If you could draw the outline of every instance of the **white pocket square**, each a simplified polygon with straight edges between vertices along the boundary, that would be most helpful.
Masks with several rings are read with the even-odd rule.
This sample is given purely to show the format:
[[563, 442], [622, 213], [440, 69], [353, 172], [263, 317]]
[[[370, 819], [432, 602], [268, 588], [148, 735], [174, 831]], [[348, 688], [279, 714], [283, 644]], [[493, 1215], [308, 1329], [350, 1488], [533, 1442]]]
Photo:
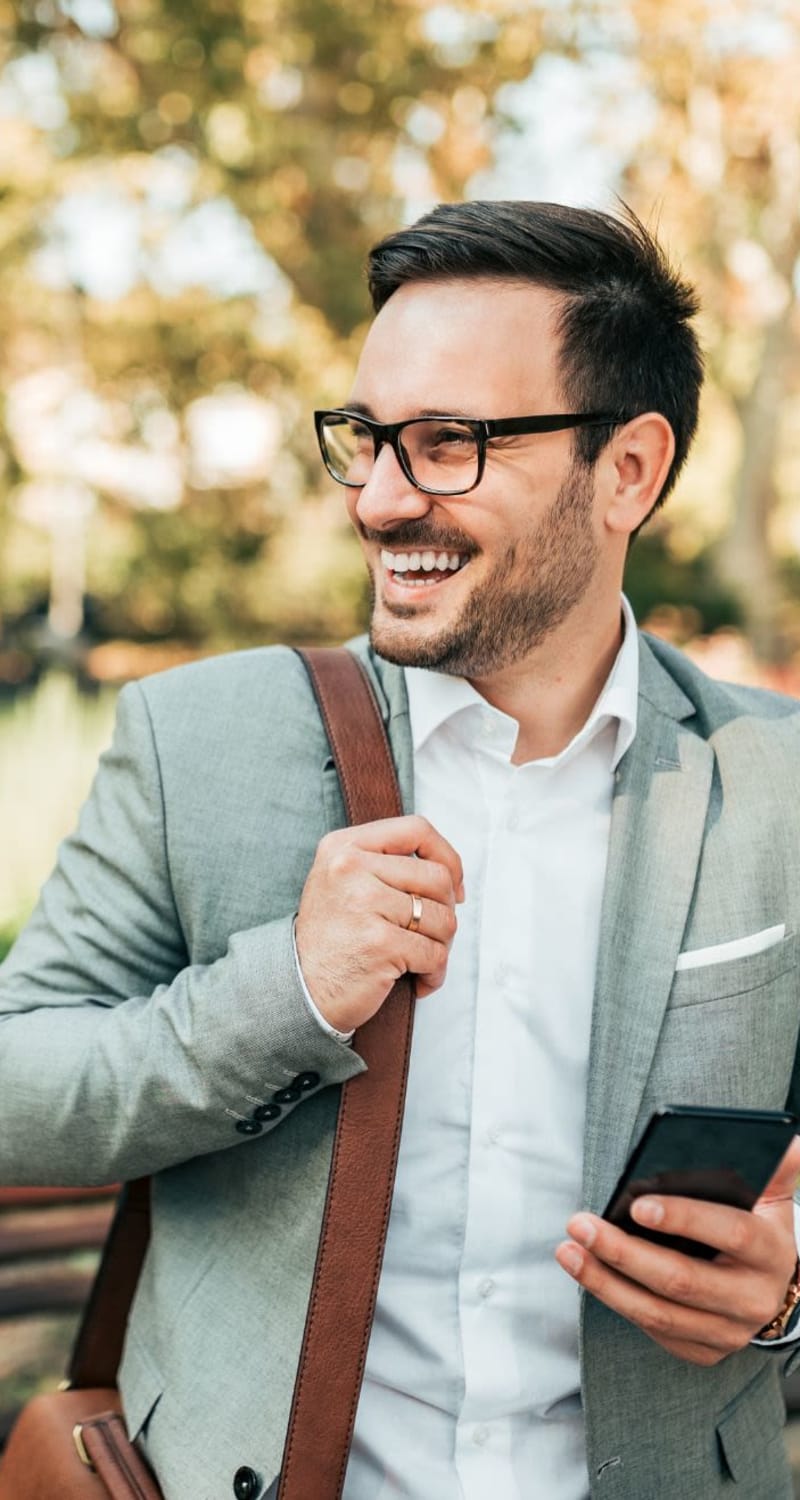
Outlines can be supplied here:
[[785, 935], [785, 923], [781, 923], [747, 936], [723, 943], [681, 953], [676, 961], [676, 971], [717, 964], [763, 952], [782, 941]]

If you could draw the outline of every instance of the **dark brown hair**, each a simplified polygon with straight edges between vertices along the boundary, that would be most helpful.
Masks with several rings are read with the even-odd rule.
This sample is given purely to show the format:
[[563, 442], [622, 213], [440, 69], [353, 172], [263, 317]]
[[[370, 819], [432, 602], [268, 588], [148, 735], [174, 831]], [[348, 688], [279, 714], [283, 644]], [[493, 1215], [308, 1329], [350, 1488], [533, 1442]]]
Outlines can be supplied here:
[[[622, 421], [645, 411], [658, 411], [671, 423], [677, 449], [658, 503], [668, 495], [684, 462], [696, 429], [703, 367], [698, 340], [690, 321], [699, 309], [696, 291], [671, 267], [654, 236], [626, 206], [621, 216], [549, 203], [518, 201], [474, 201], [440, 205], [412, 225], [388, 236], [372, 249], [368, 265], [369, 289], [377, 313], [398, 288], [410, 282], [461, 278], [529, 281], [563, 295], [559, 325], [564, 394], [577, 410], [615, 411]], [[610, 437], [614, 427], [581, 428], [575, 436], [577, 457], [591, 466]]]

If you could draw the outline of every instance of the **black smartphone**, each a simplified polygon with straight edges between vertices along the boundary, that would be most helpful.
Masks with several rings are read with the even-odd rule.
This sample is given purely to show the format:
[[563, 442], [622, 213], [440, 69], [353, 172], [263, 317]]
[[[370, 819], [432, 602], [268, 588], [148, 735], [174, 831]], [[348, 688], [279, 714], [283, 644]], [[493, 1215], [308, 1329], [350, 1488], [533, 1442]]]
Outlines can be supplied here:
[[750, 1210], [769, 1181], [797, 1130], [797, 1118], [785, 1112], [667, 1105], [656, 1110], [632, 1153], [602, 1217], [626, 1231], [699, 1258], [709, 1259], [718, 1253], [714, 1248], [696, 1240], [652, 1230], [636, 1223], [629, 1214], [633, 1199], [648, 1193], [673, 1194]]

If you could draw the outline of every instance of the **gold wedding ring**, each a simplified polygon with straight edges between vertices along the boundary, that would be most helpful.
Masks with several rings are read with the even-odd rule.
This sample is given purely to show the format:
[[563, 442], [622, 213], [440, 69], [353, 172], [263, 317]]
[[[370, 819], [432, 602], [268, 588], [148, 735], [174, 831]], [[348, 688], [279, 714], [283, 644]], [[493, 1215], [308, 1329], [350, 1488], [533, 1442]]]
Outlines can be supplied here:
[[418, 894], [409, 893], [411, 897], [412, 907], [411, 917], [406, 925], [406, 929], [411, 932], [416, 932], [419, 930], [423, 914], [423, 904], [422, 899]]

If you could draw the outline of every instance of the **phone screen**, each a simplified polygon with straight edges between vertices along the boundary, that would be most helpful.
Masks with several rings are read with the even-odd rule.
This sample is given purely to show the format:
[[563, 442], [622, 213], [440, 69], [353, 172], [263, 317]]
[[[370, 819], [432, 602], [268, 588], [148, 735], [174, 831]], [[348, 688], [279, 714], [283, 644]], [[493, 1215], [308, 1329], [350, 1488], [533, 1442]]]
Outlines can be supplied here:
[[662, 1107], [652, 1116], [613, 1193], [603, 1217], [628, 1232], [698, 1257], [710, 1258], [718, 1253], [714, 1248], [693, 1239], [667, 1234], [638, 1225], [629, 1215], [633, 1199], [646, 1193], [673, 1194], [750, 1210], [769, 1181], [789, 1145], [797, 1126], [794, 1116], [782, 1112], [707, 1108], [671, 1105]]

